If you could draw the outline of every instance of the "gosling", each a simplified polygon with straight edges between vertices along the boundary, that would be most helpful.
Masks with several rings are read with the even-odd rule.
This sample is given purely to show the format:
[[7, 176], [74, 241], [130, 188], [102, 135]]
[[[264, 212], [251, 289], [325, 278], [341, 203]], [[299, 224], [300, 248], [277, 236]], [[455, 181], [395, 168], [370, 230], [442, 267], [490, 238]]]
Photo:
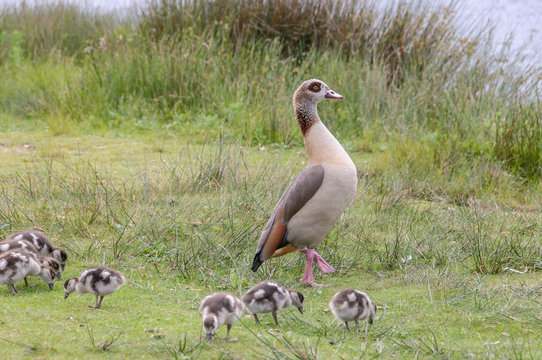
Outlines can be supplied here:
[[89, 309], [98, 309], [101, 307], [104, 296], [115, 292], [126, 283], [126, 279], [118, 271], [103, 267], [96, 267], [83, 271], [79, 277], [73, 277], [67, 280], [64, 285], [65, 293], [65, 300], [72, 292], [76, 291], [82, 294], [90, 293], [95, 295], [95, 306], [89, 305]]
[[280, 283], [273, 281], [263, 281], [251, 288], [242, 298], [242, 300], [246, 308], [252, 313], [257, 324], [261, 324], [257, 314], [260, 313], [272, 313], [274, 319], [277, 326], [279, 325], [277, 317], [277, 312], [282, 309], [294, 305], [302, 315], [303, 313], [303, 308], [304, 296], [299, 292], [295, 290], [286, 290]]
[[48, 285], [51, 290], [53, 289], [55, 277], [55, 271], [49, 267], [41, 265], [34, 257], [24, 250], [18, 249], [14, 249], [0, 255], [0, 285], [6, 284], [10, 290], [11, 295], [17, 294], [14, 284], [19, 281], [23, 280], [27, 275], [39, 275]]
[[[0, 254], [1, 254], [14, 249], [20, 249], [25, 251], [29, 253], [34, 259], [38, 261], [43, 265], [51, 267], [55, 272], [57, 278], [62, 280], [61, 269], [61, 265], [59, 261], [54, 258], [50, 257], [43, 257], [36, 248], [33, 244], [26, 240], [7, 240], [0, 242]], [[28, 286], [27, 280], [25, 276], [25, 285]]]
[[39, 231], [33, 230], [29, 230], [9, 235], [6, 240], [24, 240], [28, 241], [34, 245], [42, 257], [52, 257], [56, 259], [61, 265], [61, 269], [64, 270], [67, 259], [67, 254], [65, 250], [59, 247], [53, 246], [50, 241], [46, 235]]
[[348, 324], [348, 322], [353, 320], [355, 322], [357, 330], [359, 331], [359, 325], [358, 321], [361, 320], [368, 319], [369, 324], [373, 325], [373, 319], [376, 312], [376, 305], [372, 303], [367, 294], [363, 292], [353, 289], [346, 289], [340, 291], [335, 294], [329, 304], [330, 309], [336, 318], [345, 322], [347, 330], [350, 331]]
[[200, 311], [202, 315], [203, 323], [203, 328], [206, 334], [206, 341], [210, 342], [218, 328], [224, 325], [227, 325], [227, 333], [225, 339], [227, 342], [232, 325], [238, 321], [244, 309], [244, 305], [238, 298], [231, 294], [226, 292], [221, 292], [210, 295], [204, 298], [200, 306]]

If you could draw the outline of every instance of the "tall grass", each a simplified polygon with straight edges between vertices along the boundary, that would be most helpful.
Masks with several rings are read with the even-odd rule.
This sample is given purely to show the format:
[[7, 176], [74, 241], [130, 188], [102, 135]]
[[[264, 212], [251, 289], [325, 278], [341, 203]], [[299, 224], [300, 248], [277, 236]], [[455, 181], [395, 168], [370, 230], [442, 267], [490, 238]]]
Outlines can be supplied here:
[[542, 174], [542, 109], [540, 104], [524, 104], [520, 103], [510, 107], [501, 115], [496, 127], [494, 153], [496, 157], [504, 161], [507, 168], [520, 175], [529, 178], [536, 178]]
[[322, 118], [335, 134], [353, 150], [371, 153], [377, 159], [372, 171], [395, 174], [406, 166], [409, 170], [405, 180], [413, 173], [431, 174], [413, 190], [417, 194], [429, 198], [450, 196], [452, 201], [464, 202], [480, 188], [506, 191], [527, 179], [538, 181], [541, 175], [539, 103], [528, 98], [517, 101], [529, 88], [517, 76], [492, 66], [490, 41], [461, 38], [456, 29], [462, 18], [455, 0], [444, 6], [421, 0], [413, 3], [392, 2], [386, 7], [371, 1], [321, 1], [305, 0], [243, 1], [239, 0], [197, 1], [155, 0], [132, 17], [118, 18], [111, 14], [93, 11], [73, 3], [26, 5], [4, 9], [0, 16], [0, 73], [3, 83], [0, 93], [0, 111], [19, 117], [42, 117], [54, 133], [61, 134], [74, 128], [83, 131], [116, 131], [122, 133], [161, 128], [202, 142], [210, 136], [224, 135], [254, 144], [277, 142], [296, 145], [301, 143], [291, 109], [291, 96], [300, 82], [311, 77], [319, 77], [345, 96], [344, 102], [320, 105]]
[[[285, 163], [271, 157], [259, 160], [258, 165], [237, 145], [218, 144], [200, 148], [188, 147], [181, 151], [178, 158], [169, 159], [148, 169], [133, 169], [115, 176], [102, 166], [97, 168], [89, 164], [68, 167], [54, 161], [29, 169], [0, 183], [0, 236], [27, 227], [48, 229], [73, 254], [80, 258], [106, 256], [111, 261], [136, 259], [151, 264], [159, 264], [183, 279], [206, 281], [220, 276], [228, 286], [241, 287], [252, 280], [252, 274], [248, 270], [257, 237], [272, 207], [287, 181], [299, 166], [297, 160]], [[320, 252], [343, 273], [361, 269], [376, 271], [408, 271], [412, 267], [444, 268], [458, 265], [479, 273], [499, 273], [510, 267], [520, 271], [540, 269], [542, 252], [540, 245], [540, 216], [490, 211], [477, 204], [462, 206], [411, 202], [406, 189], [389, 183], [383, 192], [379, 183], [388, 177], [373, 176], [365, 182], [363, 194], [319, 247]], [[303, 269], [302, 257], [290, 256], [277, 259], [261, 268], [269, 277], [273, 273]]]
[[44, 58], [52, 54], [58, 53], [67, 57], [80, 55], [90, 42], [97, 40], [107, 32], [114, 31], [116, 27], [120, 25], [120, 19], [111, 13], [102, 13], [91, 7], [76, 2], [66, 1], [23, 1], [17, 5], [3, 6], [0, 12], [0, 33], [7, 34], [18, 32], [22, 37], [21, 47], [25, 56], [34, 59]]

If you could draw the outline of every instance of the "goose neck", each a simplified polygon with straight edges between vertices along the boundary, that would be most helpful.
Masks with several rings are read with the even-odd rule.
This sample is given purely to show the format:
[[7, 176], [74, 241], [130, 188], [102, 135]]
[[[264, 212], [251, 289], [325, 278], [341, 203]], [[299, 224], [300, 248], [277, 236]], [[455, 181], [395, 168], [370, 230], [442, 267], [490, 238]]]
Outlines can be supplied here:
[[314, 124], [320, 121], [317, 110], [317, 106], [316, 103], [307, 101], [294, 102], [294, 108], [298, 124], [303, 135], [304, 136], [312, 126]]

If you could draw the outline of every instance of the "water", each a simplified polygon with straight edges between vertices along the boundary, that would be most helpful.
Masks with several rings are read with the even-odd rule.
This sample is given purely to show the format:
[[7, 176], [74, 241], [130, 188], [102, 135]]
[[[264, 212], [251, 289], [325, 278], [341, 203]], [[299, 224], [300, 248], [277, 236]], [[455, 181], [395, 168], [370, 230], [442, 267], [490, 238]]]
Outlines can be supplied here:
[[[480, 19], [487, 24], [489, 21], [495, 25], [495, 41], [497, 45], [509, 45], [512, 54], [525, 47], [526, 62], [538, 67], [542, 67], [542, 0], [465, 0], [463, 8], [467, 16]], [[511, 39], [510, 43], [506, 42]]]

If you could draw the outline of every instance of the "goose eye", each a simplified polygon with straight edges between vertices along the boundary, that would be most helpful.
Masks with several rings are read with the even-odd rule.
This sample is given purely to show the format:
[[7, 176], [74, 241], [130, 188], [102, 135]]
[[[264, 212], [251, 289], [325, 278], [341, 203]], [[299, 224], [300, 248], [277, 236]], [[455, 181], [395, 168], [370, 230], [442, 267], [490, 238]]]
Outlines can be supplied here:
[[321, 87], [319, 83], [313, 83], [309, 85], [309, 89], [311, 92], [315, 92], [316, 93], [320, 91]]

